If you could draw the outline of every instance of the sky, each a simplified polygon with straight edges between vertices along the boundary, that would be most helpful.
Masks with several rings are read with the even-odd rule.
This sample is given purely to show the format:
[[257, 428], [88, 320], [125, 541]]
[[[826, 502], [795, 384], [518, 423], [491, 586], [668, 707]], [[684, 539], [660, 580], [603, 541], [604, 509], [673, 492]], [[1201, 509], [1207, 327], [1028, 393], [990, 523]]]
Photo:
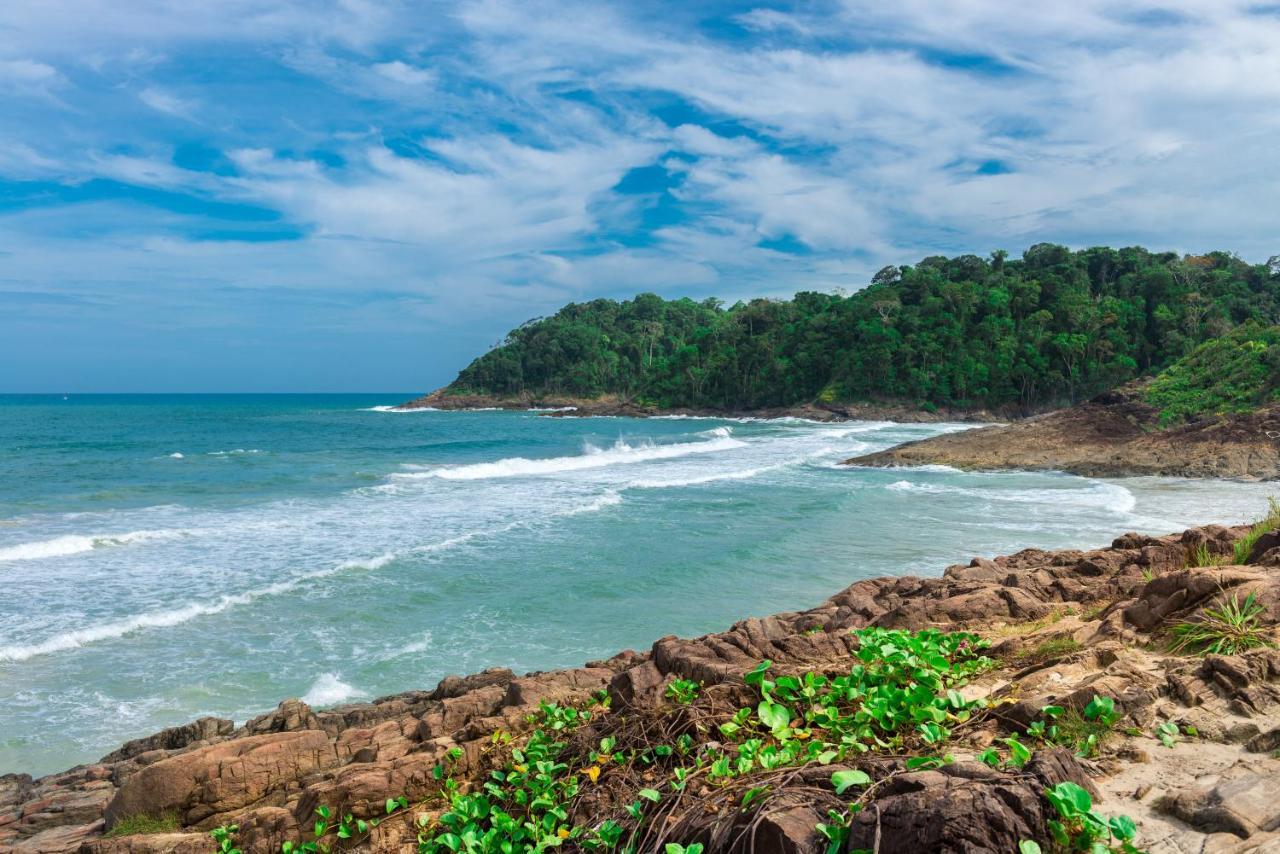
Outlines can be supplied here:
[[6, 0], [0, 6], [0, 392], [426, 391], [441, 385], [513, 326], [573, 301], [640, 293], [733, 299], [862, 287], [879, 267], [935, 254], [1019, 252], [1038, 241], [1198, 252], [1221, 248], [1256, 262], [1280, 253], [1280, 4], [1218, 0], [1040, 3], [1023, 0], [835, 0], [811, 3], [317, 0]]

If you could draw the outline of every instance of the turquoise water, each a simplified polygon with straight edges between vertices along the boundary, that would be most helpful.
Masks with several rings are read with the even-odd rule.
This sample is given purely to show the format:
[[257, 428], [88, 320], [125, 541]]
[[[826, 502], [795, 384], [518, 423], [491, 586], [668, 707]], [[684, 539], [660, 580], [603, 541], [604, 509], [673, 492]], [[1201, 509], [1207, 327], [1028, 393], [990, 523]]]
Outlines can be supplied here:
[[1094, 546], [1130, 528], [1158, 533], [1206, 521], [1236, 521], [1257, 514], [1268, 491], [1265, 486], [1156, 479], [1103, 481], [1050, 474], [968, 474], [933, 468], [888, 471], [836, 467], [841, 458], [961, 426], [696, 419], [567, 419], [512, 412], [390, 412], [378, 410], [411, 394], [358, 396], [0, 396], [0, 771], [48, 772], [95, 759], [123, 741], [206, 714], [245, 720], [291, 695], [324, 705], [433, 685], [442, 676], [501, 664], [524, 670], [573, 665], [673, 633], [688, 635], [721, 629], [742, 617], [811, 606], [857, 579], [888, 573], [939, 573], [949, 563], [1028, 547]]

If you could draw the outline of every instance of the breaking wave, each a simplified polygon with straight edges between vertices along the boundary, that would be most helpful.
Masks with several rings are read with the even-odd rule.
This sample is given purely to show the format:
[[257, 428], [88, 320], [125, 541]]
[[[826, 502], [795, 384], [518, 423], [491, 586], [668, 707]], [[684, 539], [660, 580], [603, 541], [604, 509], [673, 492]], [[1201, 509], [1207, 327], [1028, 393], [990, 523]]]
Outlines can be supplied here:
[[588, 445], [582, 455], [539, 459], [516, 457], [492, 462], [439, 468], [423, 472], [395, 473], [389, 477], [404, 479], [438, 478], [452, 480], [471, 480], [493, 478], [545, 475], [685, 456], [723, 451], [744, 446], [744, 442], [732, 438], [727, 433], [708, 441], [683, 443], [631, 445], [619, 439], [611, 448], [603, 449]]
[[101, 548], [124, 545], [152, 540], [171, 539], [185, 535], [184, 531], [142, 530], [116, 535], [66, 535], [46, 540], [38, 541], [0, 548], [0, 561], [36, 560], [73, 555]]

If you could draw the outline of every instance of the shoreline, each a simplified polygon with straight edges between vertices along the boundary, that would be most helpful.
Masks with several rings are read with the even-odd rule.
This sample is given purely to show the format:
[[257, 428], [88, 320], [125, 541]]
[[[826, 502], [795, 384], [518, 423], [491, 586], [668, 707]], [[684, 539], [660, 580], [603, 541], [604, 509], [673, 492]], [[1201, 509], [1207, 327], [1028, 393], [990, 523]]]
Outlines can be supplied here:
[[1262, 407], [1250, 412], [1200, 418], [1187, 424], [1165, 427], [1159, 423], [1159, 411], [1140, 397], [1140, 387], [1128, 387], [1101, 395], [1077, 406], [1006, 424], [928, 438], [845, 460], [844, 465], [882, 466], [940, 464], [963, 470], [1054, 470], [1087, 477], [1163, 476], [1225, 479], [1256, 482], [1280, 480], [1280, 403]]
[[[432, 784], [427, 770], [444, 750], [461, 747], [469, 767], [478, 761], [494, 727], [520, 730], [524, 716], [541, 701], [566, 702], [606, 689], [620, 709], [656, 708], [672, 679], [683, 678], [730, 689], [755, 659], [769, 658], [782, 667], [831, 667], [850, 656], [847, 631], [865, 625], [908, 630], [931, 626], [978, 631], [993, 639], [993, 650], [1015, 661], [1037, 645], [1068, 637], [1078, 650], [1069, 684], [1115, 685], [1116, 698], [1135, 720], [1150, 721], [1171, 700], [1146, 673], [1159, 657], [1143, 650], [1161, 620], [1213, 600], [1222, 587], [1259, 590], [1267, 603], [1270, 624], [1280, 617], [1280, 573], [1264, 566], [1280, 566], [1280, 532], [1265, 535], [1252, 549], [1244, 567], [1187, 567], [1196, 548], [1227, 555], [1249, 528], [1210, 526], [1160, 538], [1127, 533], [1102, 550], [1049, 552], [1028, 548], [1014, 555], [953, 565], [937, 577], [885, 576], [857, 582], [815, 608], [740, 621], [728, 630], [694, 639], [661, 638], [646, 652], [627, 651], [580, 667], [518, 676], [502, 668], [442, 680], [433, 691], [412, 691], [320, 711], [294, 699], [238, 727], [231, 721], [207, 718], [126, 743], [101, 761], [35, 780], [25, 775], [0, 775], [0, 851], [179, 852], [208, 850], [207, 829], [232, 820], [243, 828], [238, 843], [246, 852], [278, 852], [281, 840], [301, 837], [314, 801], [374, 816], [384, 799], [404, 794], [424, 797]], [[174, 832], [105, 838], [107, 826], [135, 813], [179, 815]], [[1272, 675], [1253, 685], [1254, 698], [1271, 699], [1252, 719], [1280, 725], [1279, 653]], [[1015, 682], [1047, 691], [1054, 683], [1048, 671], [1018, 667]], [[373, 850], [412, 850], [390, 821]], [[1145, 770], [1117, 754], [1108, 758], [1113, 778], [1126, 779]], [[1230, 748], [1228, 769], [1251, 761], [1228, 739], [1213, 750]], [[1173, 658], [1159, 666], [1191, 671], [1200, 661]], [[988, 686], [994, 696], [1011, 684], [1002, 677]], [[1147, 821], [1163, 821], [1150, 798]], [[1113, 649], [1099, 659], [1090, 649]]]
[[592, 399], [563, 396], [526, 395], [514, 398], [483, 395], [445, 394], [442, 389], [390, 408], [395, 411], [407, 412], [417, 409], [432, 409], [448, 411], [482, 411], [491, 410], [536, 411], [547, 417], [596, 417], [607, 416], [643, 418], [684, 416], [689, 417], [735, 419], [744, 418], [763, 419], [796, 418], [818, 422], [878, 420], [914, 423], [955, 422], [968, 423], [994, 423], [1028, 417], [1024, 414], [976, 409], [941, 407], [930, 410], [899, 402], [808, 403], [791, 406], [750, 409], [723, 409], [688, 407], [662, 407], [642, 405], [613, 394]]

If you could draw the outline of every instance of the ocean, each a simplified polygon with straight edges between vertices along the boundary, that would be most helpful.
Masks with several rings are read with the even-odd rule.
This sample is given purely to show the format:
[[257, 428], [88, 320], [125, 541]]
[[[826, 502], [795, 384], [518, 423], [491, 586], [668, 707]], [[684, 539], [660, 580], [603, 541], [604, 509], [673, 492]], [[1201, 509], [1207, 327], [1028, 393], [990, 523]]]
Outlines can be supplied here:
[[1261, 514], [1274, 486], [1151, 478], [1100, 480], [1048, 473], [964, 473], [942, 467], [881, 470], [837, 466], [844, 458], [967, 425], [684, 418], [550, 418], [536, 412], [389, 412], [404, 395], [1, 396], [0, 414], [0, 772], [44, 773], [96, 759], [130, 739], [207, 714], [245, 720], [292, 696], [323, 706], [433, 686], [441, 677], [499, 665], [522, 671], [575, 665], [672, 634], [693, 635], [721, 629], [747, 616], [812, 606], [858, 579], [884, 574], [938, 574], [949, 564], [1026, 548], [1094, 547], [1129, 529], [1159, 534], [1206, 522], [1239, 522]]

